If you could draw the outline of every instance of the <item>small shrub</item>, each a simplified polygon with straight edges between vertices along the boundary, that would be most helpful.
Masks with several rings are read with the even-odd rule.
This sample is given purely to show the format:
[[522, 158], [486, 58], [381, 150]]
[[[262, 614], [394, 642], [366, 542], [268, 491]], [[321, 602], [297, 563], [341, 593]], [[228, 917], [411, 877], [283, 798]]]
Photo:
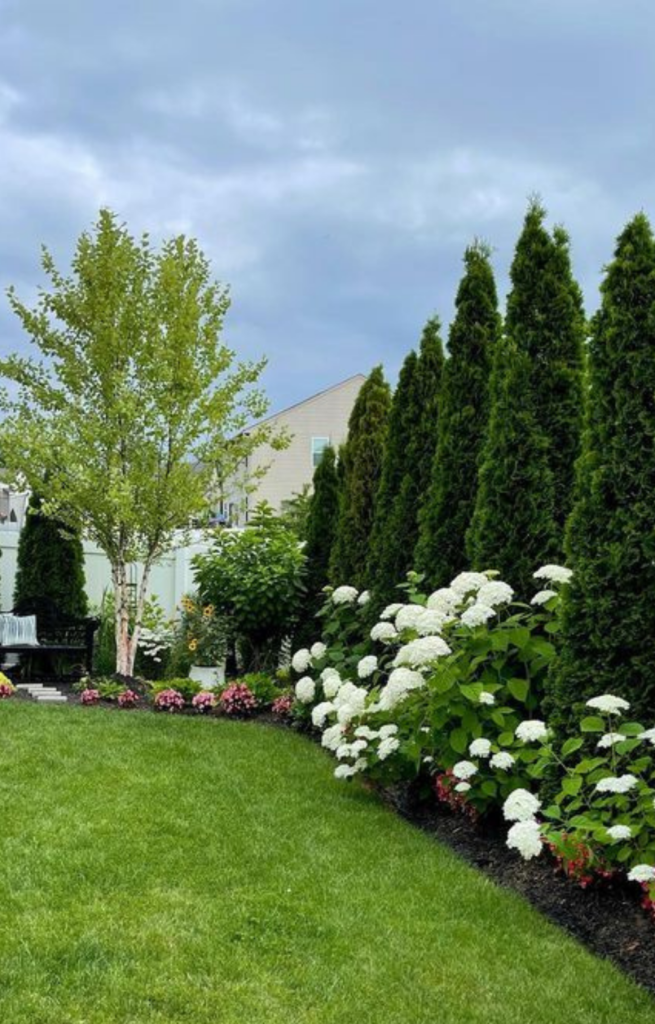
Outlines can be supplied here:
[[271, 711], [276, 717], [283, 718], [289, 717], [293, 708], [294, 700], [293, 696], [289, 693], [276, 697], [271, 706]]
[[0, 699], [7, 699], [14, 695], [16, 691], [14, 686], [8, 678], [2, 673], [0, 673]]
[[215, 708], [217, 701], [215, 693], [208, 691], [201, 691], [192, 698], [192, 706], [201, 713], [209, 713]]
[[103, 679], [96, 682], [96, 688], [99, 693], [101, 699], [109, 701], [117, 701], [125, 689], [124, 684], [110, 679]]
[[134, 708], [139, 701], [139, 695], [134, 691], [130, 689], [126, 689], [119, 694], [117, 699], [118, 705], [122, 708]]
[[280, 689], [270, 675], [263, 673], [251, 673], [242, 677], [241, 683], [247, 686], [256, 698], [260, 707], [271, 705], [276, 698], [280, 695]]
[[95, 705], [100, 701], [101, 695], [97, 688], [85, 688], [81, 694], [81, 703], [85, 705]]
[[160, 693], [169, 690], [175, 690], [183, 699], [185, 703], [190, 704], [195, 696], [200, 692], [202, 688], [200, 682], [186, 678], [180, 678], [164, 681], [159, 681], [151, 685], [152, 692], [156, 696]]
[[167, 711], [173, 713], [181, 710], [184, 706], [184, 699], [178, 691], [174, 689], [168, 688], [159, 691], [155, 697], [154, 705], [158, 710]]
[[244, 684], [232, 683], [223, 691], [220, 697], [220, 705], [223, 712], [228, 715], [248, 715], [253, 713], [258, 707], [258, 703], [256, 698], [248, 686]]

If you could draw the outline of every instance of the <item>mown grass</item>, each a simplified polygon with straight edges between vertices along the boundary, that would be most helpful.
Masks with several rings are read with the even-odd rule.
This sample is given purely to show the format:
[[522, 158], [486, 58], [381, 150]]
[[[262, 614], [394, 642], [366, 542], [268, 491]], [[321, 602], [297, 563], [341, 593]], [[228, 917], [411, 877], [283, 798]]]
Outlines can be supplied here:
[[514, 896], [501, 890], [381, 806], [359, 786], [334, 782], [331, 762], [319, 748], [297, 736], [260, 725], [90, 709], [0, 704], [0, 1021], [4, 1024], [237, 1024], [554, 1024], [653, 1024], [655, 1003], [611, 966], [593, 957]]

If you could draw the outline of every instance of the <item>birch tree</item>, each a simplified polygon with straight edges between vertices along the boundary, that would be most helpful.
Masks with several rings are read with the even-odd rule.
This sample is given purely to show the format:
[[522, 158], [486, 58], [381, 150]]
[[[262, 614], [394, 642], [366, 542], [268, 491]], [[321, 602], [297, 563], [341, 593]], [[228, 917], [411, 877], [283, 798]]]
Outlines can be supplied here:
[[[209, 263], [195, 241], [180, 235], [155, 248], [147, 235], [135, 240], [112, 212], [103, 209], [93, 229], [79, 237], [68, 276], [61, 273], [45, 246], [41, 263], [48, 281], [31, 309], [9, 288], [9, 301], [36, 351], [31, 355], [12, 355], [0, 361], [0, 375], [7, 383], [1, 398], [0, 450], [3, 466], [16, 476], [22, 474], [32, 491], [44, 496], [41, 512], [80, 532], [100, 547], [110, 562], [116, 609], [116, 673], [131, 677], [153, 565], [173, 546], [177, 532], [206, 510], [207, 497], [217, 477], [228, 478], [260, 443], [284, 446], [285, 438], [273, 436], [266, 425], [245, 432], [247, 423], [261, 419], [268, 405], [257, 384], [266, 361], [240, 362], [222, 339], [223, 320], [230, 304], [228, 289], [213, 280]], [[141, 564], [135, 602], [131, 599], [129, 573], [132, 562]]]

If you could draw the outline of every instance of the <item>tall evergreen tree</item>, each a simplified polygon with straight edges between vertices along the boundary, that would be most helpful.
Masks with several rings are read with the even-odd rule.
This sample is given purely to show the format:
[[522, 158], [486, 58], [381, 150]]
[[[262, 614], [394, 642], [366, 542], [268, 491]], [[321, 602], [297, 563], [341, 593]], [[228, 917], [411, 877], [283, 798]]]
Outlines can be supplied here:
[[476, 242], [467, 248], [464, 258], [465, 270], [456, 298], [456, 315], [449, 333], [449, 358], [444, 366], [437, 449], [431, 461], [429, 486], [423, 491], [420, 515], [420, 534], [416, 549], [415, 563], [418, 570], [424, 573], [430, 586], [442, 586], [466, 567], [465, 535], [472, 517], [476, 498], [480, 449], [489, 414], [489, 382], [493, 353], [498, 342], [501, 327], [495, 282], [488, 247]]
[[361, 388], [350, 416], [348, 437], [342, 452], [342, 484], [337, 532], [331, 557], [330, 574], [332, 582], [337, 585], [345, 583], [359, 587], [368, 586], [367, 573], [368, 551], [374, 516], [375, 499], [380, 479], [391, 399], [389, 386], [384, 378], [382, 369], [379, 365], [371, 373]]
[[85, 589], [84, 558], [80, 537], [54, 519], [46, 517], [40, 513], [42, 499], [34, 494], [30, 499], [27, 517], [19, 538], [14, 594], [14, 604], [37, 597], [51, 598], [63, 616], [84, 617], [89, 610]]
[[324, 597], [321, 592], [328, 582], [330, 556], [337, 525], [339, 505], [339, 488], [335, 450], [327, 446], [313, 475], [313, 492], [311, 496], [306, 527], [306, 541], [304, 550], [306, 558], [306, 594], [305, 605], [299, 630], [298, 645], [311, 641], [316, 631], [315, 617], [323, 603]]
[[[574, 465], [579, 450], [583, 401], [583, 347], [585, 327], [579, 288], [572, 278], [567, 235], [559, 228], [551, 235], [544, 226], [545, 211], [537, 201], [531, 201], [511, 268], [512, 289], [508, 299], [504, 344], [492, 376], [490, 419], [482, 450], [476, 506], [467, 537], [467, 553], [477, 567], [498, 569], [514, 587], [523, 589], [530, 586], [528, 555], [537, 563], [562, 556], [564, 523], [572, 504]], [[514, 430], [520, 422], [531, 436], [519, 439]], [[522, 463], [526, 457], [534, 460], [532, 466]], [[511, 424], [503, 422], [503, 416], [513, 419]]]
[[601, 308], [593, 319], [589, 355], [589, 400], [575, 506], [567, 528], [567, 560], [574, 574], [563, 603], [563, 655], [552, 677], [550, 698], [553, 722], [562, 723], [573, 714], [572, 707], [594, 695], [610, 692], [631, 701], [631, 717], [651, 723], [655, 691], [655, 241], [647, 218], [639, 213], [619, 236], [613, 262], [609, 265], [601, 290]]

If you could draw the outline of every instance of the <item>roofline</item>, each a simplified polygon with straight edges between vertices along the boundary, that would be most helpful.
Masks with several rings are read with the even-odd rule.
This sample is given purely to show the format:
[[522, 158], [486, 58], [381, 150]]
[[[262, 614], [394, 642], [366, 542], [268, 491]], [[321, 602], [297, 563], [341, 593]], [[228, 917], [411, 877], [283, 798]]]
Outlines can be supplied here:
[[331, 392], [353, 381], [360, 379], [362, 382], [366, 380], [366, 375], [362, 373], [357, 373], [306, 398], [280, 410], [260, 420], [253, 423], [242, 431], [244, 433], [256, 427], [264, 424], [278, 417]]

